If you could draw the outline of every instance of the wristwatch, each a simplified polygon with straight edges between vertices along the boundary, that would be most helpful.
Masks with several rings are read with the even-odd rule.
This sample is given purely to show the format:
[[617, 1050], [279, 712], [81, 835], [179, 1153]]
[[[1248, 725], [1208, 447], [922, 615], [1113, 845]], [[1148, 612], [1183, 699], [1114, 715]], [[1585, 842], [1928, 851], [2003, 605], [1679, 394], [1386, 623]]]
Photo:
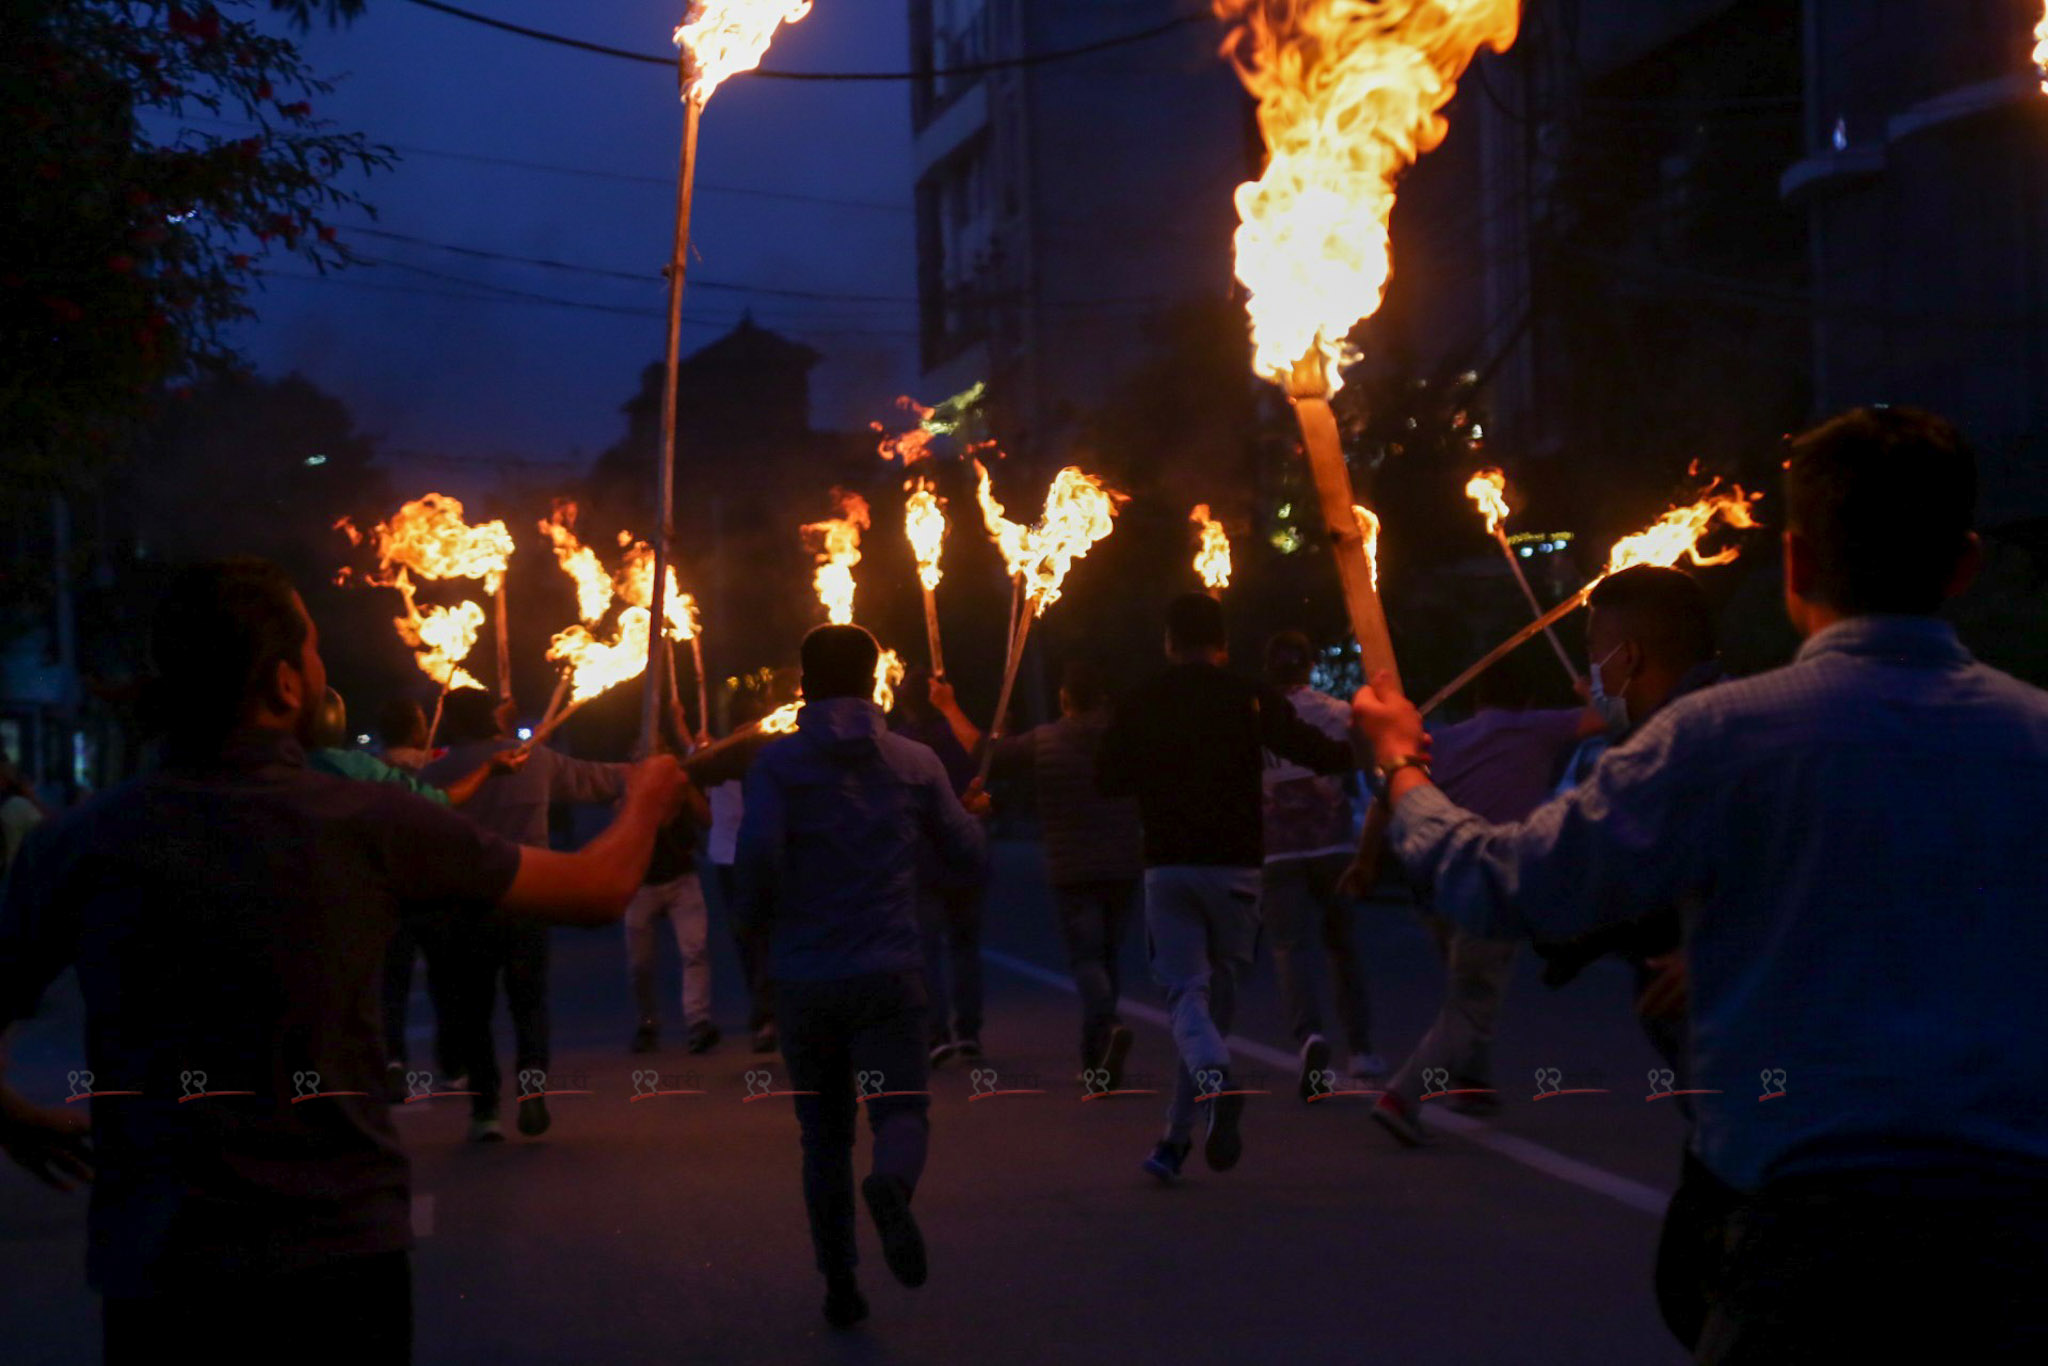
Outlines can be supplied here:
[[1401, 770], [1411, 767], [1420, 769], [1426, 778], [1430, 773], [1430, 764], [1421, 755], [1411, 753], [1398, 758], [1390, 765], [1372, 768], [1367, 774], [1367, 785], [1376, 798], [1386, 798], [1393, 777]]

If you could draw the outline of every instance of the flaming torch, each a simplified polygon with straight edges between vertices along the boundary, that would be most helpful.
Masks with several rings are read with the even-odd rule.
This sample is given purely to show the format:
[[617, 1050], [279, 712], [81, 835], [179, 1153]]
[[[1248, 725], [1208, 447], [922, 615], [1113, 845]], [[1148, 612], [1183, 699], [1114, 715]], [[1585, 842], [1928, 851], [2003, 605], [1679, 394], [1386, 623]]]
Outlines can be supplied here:
[[[1504, 524], [1510, 510], [1505, 499], [1506, 476], [1498, 467], [1477, 471], [1464, 489], [1485, 519], [1488, 531], [1500, 549], [1534, 616], [1542, 617], [1543, 610], [1505, 533]], [[1580, 682], [1579, 674], [1552, 628], [1544, 627], [1544, 633], [1574, 686]]]
[[995, 500], [987, 468], [976, 460], [977, 495], [988, 532], [994, 540], [1017, 587], [1017, 611], [995, 714], [978, 776], [985, 781], [993, 758], [993, 742], [1001, 733], [1032, 621], [1060, 597], [1062, 583], [1073, 564], [1113, 531], [1113, 518], [1128, 496], [1106, 489], [1097, 479], [1072, 466], [1061, 469], [1048, 491], [1043, 514], [1037, 524], [1027, 527], [1008, 520], [1002, 505]]
[[1448, 127], [1439, 112], [1455, 93], [1455, 82], [1482, 44], [1503, 51], [1517, 34], [1518, 4], [1510, 0], [1214, 0], [1216, 15], [1231, 27], [1223, 49], [1254, 99], [1270, 158], [1260, 179], [1237, 188], [1236, 272], [1247, 289], [1257, 371], [1283, 386], [1293, 401], [1366, 672], [1398, 672], [1381, 603], [1359, 538], [1354, 499], [1329, 399], [1339, 390], [1351, 329], [1378, 310], [1391, 270], [1389, 228], [1396, 176], [1443, 139]]
[[1702, 555], [1697, 545], [1717, 521], [1737, 530], [1757, 527], [1752, 508], [1759, 495], [1746, 495], [1738, 484], [1727, 493], [1716, 493], [1712, 483], [1699, 499], [1690, 504], [1667, 510], [1653, 526], [1615, 542], [1602, 573], [1572, 596], [1538, 617], [1440, 689], [1420, 709], [1426, 715], [1490, 667], [1582, 605], [1606, 577], [1625, 569], [1644, 564], [1673, 567], [1683, 558], [1700, 567], [1726, 564], [1737, 558], [1740, 549], [1730, 546], [1712, 555]]
[[906, 533], [914, 552], [922, 591], [932, 672], [937, 678], [945, 675], [936, 605], [935, 591], [942, 578], [940, 561], [946, 523], [942, 504], [928, 481], [920, 478], [906, 500], [905, 517]]
[[1211, 595], [1220, 599], [1222, 589], [1228, 586], [1232, 567], [1230, 545], [1225, 529], [1220, 522], [1212, 518], [1209, 504], [1196, 504], [1190, 514], [1190, 520], [1199, 530], [1199, 545], [1193, 561], [1195, 571]]
[[[692, 595], [680, 592], [673, 565], [666, 565], [663, 591], [666, 638], [671, 642], [668, 652], [668, 688], [670, 703], [682, 725], [683, 715], [675, 672], [672, 641], [685, 640], [691, 645], [697, 689], [699, 729], [708, 728], [708, 699], [697, 605]], [[625, 550], [625, 563], [617, 579], [618, 595], [632, 606], [652, 609], [655, 553], [648, 545], [621, 531], [620, 541]]]
[[833, 493], [841, 515], [801, 527], [807, 541], [814, 542], [818, 565], [814, 578], [814, 586], [832, 624], [850, 624], [853, 620], [853, 597], [855, 588], [852, 567], [860, 562], [860, 533], [871, 525], [868, 504], [860, 495], [836, 488]]
[[[691, 0], [684, 19], [672, 36], [678, 50], [678, 74], [684, 113], [678, 181], [673, 252], [667, 271], [669, 282], [668, 330], [662, 420], [662, 446], [657, 468], [655, 558], [649, 619], [665, 619], [666, 569], [674, 535], [673, 490], [677, 395], [682, 316], [699, 125], [704, 106], [725, 79], [757, 67], [779, 25], [798, 22], [810, 12], [810, 0]], [[652, 754], [658, 741], [659, 689], [650, 684], [668, 653], [660, 644], [664, 633], [650, 630], [647, 637], [649, 683], [643, 703], [640, 743], [641, 752]]]
[[2043, 18], [2038, 22], [2034, 30], [2035, 45], [2032, 56], [2034, 63], [2042, 78], [2042, 87], [2044, 94], [2048, 94], [2048, 4], [2044, 4]]

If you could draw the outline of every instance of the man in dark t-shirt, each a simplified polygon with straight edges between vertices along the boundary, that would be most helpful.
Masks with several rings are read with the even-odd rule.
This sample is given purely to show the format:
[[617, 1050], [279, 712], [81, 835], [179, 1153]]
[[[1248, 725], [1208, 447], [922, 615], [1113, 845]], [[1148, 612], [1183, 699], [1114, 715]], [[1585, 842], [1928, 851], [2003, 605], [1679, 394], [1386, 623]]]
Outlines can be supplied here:
[[93, 1092], [89, 1150], [70, 1114], [39, 1109], [0, 1082], [0, 1147], [52, 1185], [91, 1178], [88, 1278], [105, 1297], [106, 1361], [141, 1361], [198, 1323], [324, 1361], [407, 1362], [411, 1336], [409, 1173], [384, 1098], [379, 996], [386, 948], [397, 924], [463, 906], [479, 917], [514, 911], [566, 924], [615, 922], [644, 872], [656, 828], [676, 811], [681, 777], [672, 758], [636, 769], [620, 818], [578, 855], [520, 848], [443, 808], [392, 786], [347, 781], [309, 770], [300, 740], [326, 687], [315, 628], [283, 572], [258, 560], [198, 566], [175, 578], [153, 630], [162, 715], [171, 718], [162, 770], [113, 790], [41, 831], [26, 847], [0, 910], [0, 1027], [31, 1015], [52, 979], [75, 964], [86, 1004], [86, 1086]]

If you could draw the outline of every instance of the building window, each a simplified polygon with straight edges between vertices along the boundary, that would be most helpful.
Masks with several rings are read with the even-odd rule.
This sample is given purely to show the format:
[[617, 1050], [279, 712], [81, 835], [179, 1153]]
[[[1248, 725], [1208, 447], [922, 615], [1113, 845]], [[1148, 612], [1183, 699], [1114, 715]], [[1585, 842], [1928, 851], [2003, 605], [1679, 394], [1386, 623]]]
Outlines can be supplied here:
[[928, 173], [918, 186], [921, 326], [926, 369], [942, 363], [987, 333], [989, 299], [999, 284], [1000, 260], [996, 227], [997, 211], [988, 138], [984, 135], [971, 140]]
[[994, 36], [994, 0], [920, 0], [912, 6], [913, 67], [919, 74], [913, 93], [914, 124], [921, 129], [981, 78], [967, 69], [992, 59]]

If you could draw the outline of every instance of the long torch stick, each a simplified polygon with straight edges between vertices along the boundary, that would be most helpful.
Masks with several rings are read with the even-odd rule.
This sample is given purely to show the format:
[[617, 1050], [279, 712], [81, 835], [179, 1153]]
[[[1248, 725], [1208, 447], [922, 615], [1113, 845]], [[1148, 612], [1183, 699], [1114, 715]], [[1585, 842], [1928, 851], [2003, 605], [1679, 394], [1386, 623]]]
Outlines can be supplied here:
[[537, 730], [548, 730], [566, 698], [571, 685], [571, 678], [566, 673], [559, 681], [543, 714]]
[[507, 591], [506, 583], [501, 579], [494, 596], [495, 602], [496, 663], [500, 700], [506, 701], [512, 698]]
[[594, 697], [573, 702], [550, 718], [544, 720], [541, 726], [536, 729], [531, 737], [520, 746], [520, 753], [528, 752], [546, 741], [550, 735], [592, 700]]
[[935, 591], [929, 586], [922, 588], [931, 668], [934, 677], [943, 677], [945, 673], [941, 646], [939, 625], [936, 608]]
[[640, 753], [654, 754], [659, 739], [658, 715], [662, 692], [657, 672], [664, 660], [665, 594], [669, 555], [674, 532], [673, 491], [679, 351], [686, 264], [689, 241], [700, 105], [687, 94], [688, 48], [678, 51], [678, 77], [685, 85], [683, 134], [679, 169], [673, 257], [669, 267], [669, 315], [662, 425], [662, 448], [658, 464], [656, 498], [658, 530], [655, 538], [648, 659], [641, 720]]
[[1426, 715], [1454, 695], [1475, 678], [1531, 639], [1540, 631], [1544, 631], [1586, 602], [1602, 579], [1596, 579], [1575, 594], [1539, 616], [1460, 674], [1423, 704], [1420, 710]]
[[[1326, 397], [1313, 394], [1293, 398], [1326, 529], [1338, 566], [1341, 584], [1367, 678], [1384, 669], [1399, 685], [1399, 674], [1381, 601], [1374, 579], [1374, 572], [1353, 507], [1357, 505], [1343, 454], [1334, 414]], [[1313, 362], [1304, 362], [1303, 370], [1309, 369]]]
[[691, 644], [698, 702], [698, 733], [705, 733], [709, 731], [708, 687], [703, 658], [701, 626], [691, 637]]
[[434, 739], [438, 731], [439, 722], [442, 716], [445, 700], [452, 682], [453, 673], [452, 669], [448, 680], [444, 682], [437, 699], [436, 705], [429, 728], [425, 747], [430, 753], [433, 749]]
[[[1496, 524], [1492, 533], [1528, 603], [1533, 615], [1540, 618], [1544, 612], [1503, 529]], [[1547, 626], [1542, 630], [1575, 688], [1581, 681], [1580, 676], [1553, 629]]]
[[1002, 735], [1016, 678], [1018, 674], [1034, 613], [1028, 603], [1022, 606], [1017, 619], [996, 708], [985, 742], [976, 780], [985, 783], [992, 766], [995, 740]]

